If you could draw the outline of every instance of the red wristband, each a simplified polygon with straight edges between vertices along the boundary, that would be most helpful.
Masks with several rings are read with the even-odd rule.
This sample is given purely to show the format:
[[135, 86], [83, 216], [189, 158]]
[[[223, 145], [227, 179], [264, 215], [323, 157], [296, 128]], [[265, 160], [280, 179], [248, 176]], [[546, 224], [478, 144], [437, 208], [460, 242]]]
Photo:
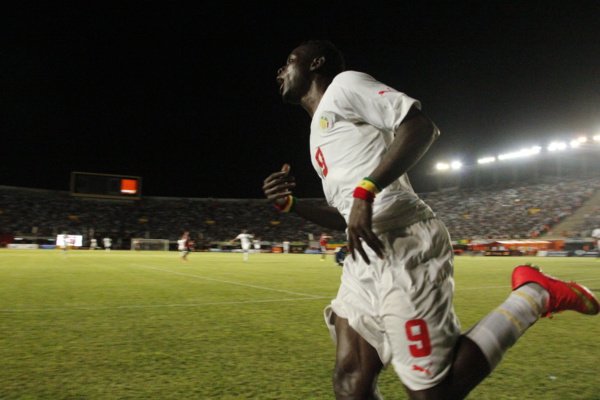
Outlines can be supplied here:
[[373, 202], [375, 197], [375, 194], [364, 188], [360, 187], [356, 187], [353, 196], [354, 198], [358, 198], [369, 202]]

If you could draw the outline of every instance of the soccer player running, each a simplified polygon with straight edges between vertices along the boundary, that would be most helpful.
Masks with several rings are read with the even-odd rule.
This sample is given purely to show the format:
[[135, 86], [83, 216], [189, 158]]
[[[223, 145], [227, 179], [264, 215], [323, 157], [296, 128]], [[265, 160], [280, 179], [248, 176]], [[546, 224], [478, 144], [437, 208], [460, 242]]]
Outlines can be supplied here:
[[253, 235], [247, 233], [247, 230], [244, 229], [236, 238], [230, 240], [230, 242], [237, 241], [235, 240], [240, 240], [241, 245], [242, 249], [244, 255], [243, 258], [245, 262], [248, 261], [248, 254], [250, 249], [251, 241], [252, 237], [253, 239]]
[[189, 253], [189, 232], [185, 232], [177, 242], [178, 244], [178, 250], [180, 254], [180, 258], [182, 262], [188, 262], [187, 257]]
[[325, 261], [327, 250], [327, 245], [328, 241], [333, 237], [327, 235], [323, 232], [319, 238], [320, 247], [321, 253], [321, 257], [320, 261]]
[[463, 335], [453, 308], [453, 252], [447, 230], [431, 209], [414, 192], [405, 173], [424, 155], [440, 131], [423, 112], [418, 101], [360, 72], [344, 71], [343, 54], [327, 41], [309, 41], [294, 49], [277, 73], [277, 81], [284, 101], [304, 108], [312, 118], [310, 126], [310, 152], [314, 168], [320, 177], [329, 206], [314, 206], [298, 200], [291, 194], [296, 183], [288, 165], [266, 178], [263, 187], [266, 196], [280, 211], [293, 212], [328, 229], [347, 230], [350, 256], [345, 259], [338, 295], [325, 310], [325, 320], [338, 347], [333, 377], [334, 391], [337, 399], [381, 399], [376, 383], [383, 366], [391, 363], [412, 399], [462, 399], [495, 368], [505, 353], [537, 319], [566, 309], [592, 315], [598, 314], [600, 305], [588, 289], [575, 283], [559, 281], [528, 265], [515, 267], [512, 277], [513, 291], [505, 301]]

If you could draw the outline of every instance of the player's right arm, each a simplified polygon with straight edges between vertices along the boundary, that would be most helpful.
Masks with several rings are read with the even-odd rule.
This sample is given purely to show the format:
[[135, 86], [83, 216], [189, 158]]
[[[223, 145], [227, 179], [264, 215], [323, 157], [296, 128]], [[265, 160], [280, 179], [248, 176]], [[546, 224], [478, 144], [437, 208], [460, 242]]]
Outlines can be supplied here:
[[[346, 221], [335, 207], [325, 206], [319, 206], [302, 202], [297, 200], [295, 208], [295, 213], [303, 218], [315, 223], [325, 228], [343, 231], [346, 229]], [[286, 205], [288, 197], [292, 195], [291, 189], [295, 186], [295, 178], [289, 175], [290, 168], [288, 164], [284, 164], [282, 170], [272, 174], [263, 181], [263, 190], [268, 200], [278, 207], [282, 207]]]

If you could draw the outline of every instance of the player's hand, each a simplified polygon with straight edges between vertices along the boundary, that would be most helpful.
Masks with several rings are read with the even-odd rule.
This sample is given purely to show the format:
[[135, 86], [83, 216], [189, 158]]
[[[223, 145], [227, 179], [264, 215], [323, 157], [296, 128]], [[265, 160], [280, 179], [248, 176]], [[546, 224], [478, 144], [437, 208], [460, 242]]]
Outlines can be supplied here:
[[384, 245], [372, 230], [372, 203], [358, 198], [354, 198], [349, 220], [348, 227], [349, 249], [353, 258], [356, 259], [354, 251], [357, 251], [367, 264], [371, 264], [363, 246], [363, 242], [369, 246], [377, 255], [380, 259], [384, 259]]
[[272, 174], [264, 180], [262, 188], [267, 199], [277, 206], [282, 207], [286, 205], [288, 196], [292, 194], [291, 189], [296, 186], [295, 179], [294, 177], [289, 175], [290, 168], [289, 164], [284, 164], [281, 170]]

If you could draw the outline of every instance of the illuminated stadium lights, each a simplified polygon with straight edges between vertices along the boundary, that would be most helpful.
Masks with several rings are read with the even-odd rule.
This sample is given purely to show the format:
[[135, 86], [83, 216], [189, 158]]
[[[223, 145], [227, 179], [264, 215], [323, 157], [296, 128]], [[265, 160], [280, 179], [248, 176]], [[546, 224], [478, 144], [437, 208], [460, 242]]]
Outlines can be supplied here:
[[457, 170], [461, 169], [463, 165], [462, 162], [458, 161], [454, 161], [449, 164], [445, 162], [440, 162], [436, 164], [436, 170], [441, 171], [453, 170]]
[[500, 160], [505, 160], [517, 158], [527, 157], [533, 155], [535, 155], [539, 153], [541, 149], [541, 147], [537, 146], [535, 146], [528, 149], [522, 149], [516, 152], [503, 154], [498, 156], [499, 161]]
[[547, 148], [549, 152], [565, 150], [567, 147], [566, 143], [564, 142], [552, 142]]
[[483, 164], [492, 163], [496, 161], [496, 157], [492, 157], [494, 156], [490, 157], [486, 157], [478, 159], [478, 164]]
[[534, 146], [527, 148], [523, 148], [519, 151], [507, 153], [496, 156], [485, 156], [477, 159], [476, 165], [470, 163], [464, 164], [460, 161], [448, 162], [438, 162], [434, 169], [439, 172], [454, 171], [464, 169], [469, 170], [479, 165], [494, 163], [498, 161], [510, 160], [519, 158], [523, 158], [547, 152], [551, 153], [554, 152], [571, 150], [574, 151], [581, 151], [585, 149], [600, 149], [600, 133], [593, 136], [579, 136], [572, 135], [575, 139], [569, 139], [562, 141], [558, 141], [550, 142], [544, 149], [539, 146]]

